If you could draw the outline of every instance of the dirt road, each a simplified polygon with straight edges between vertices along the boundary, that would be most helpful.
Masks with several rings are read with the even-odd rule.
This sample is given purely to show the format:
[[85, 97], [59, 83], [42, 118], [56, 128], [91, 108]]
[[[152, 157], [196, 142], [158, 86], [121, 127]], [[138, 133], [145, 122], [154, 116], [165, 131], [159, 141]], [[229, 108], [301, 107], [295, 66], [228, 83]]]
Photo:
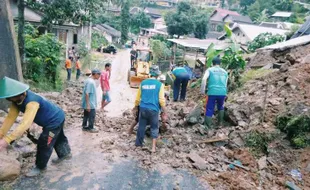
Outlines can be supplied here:
[[113, 60], [112, 65], [112, 70], [110, 82], [111, 86], [110, 96], [111, 94], [112, 101], [106, 108], [107, 113], [105, 114], [109, 117], [116, 117], [121, 116], [121, 115], [124, 111], [128, 109], [133, 108], [134, 104], [135, 94], [136, 96], [137, 89], [133, 89], [129, 87], [127, 80], [127, 75], [130, 68], [130, 54], [129, 50], [125, 50], [127, 51], [123, 51], [119, 52], [115, 59]]
[[[148, 189], [172, 189], [176, 188], [187, 189], [209, 189], [200, 183], [199, 179], [189, 173], [185, 170], [178, 170], [171, 168], [156, 157], [152, 157], [148, 151], [138, 150], [134, 147], [135, 135], [129, 136], [126, 133], [130, 123], [121, 123], [119, 118], [114, 119], [111, 117], [121, 116], [123, 111], [134, 106], [133, 105], [136, 89], [130, 89], [127, 83], [127, 73], [129, 66], [129, 51], [123, 51], [117, 55], [112, 63], [113, 67], [111, 82], [111, 96], [113, 101], [107, 108], [107, 113], [98, 112], [96, 119], [96, 127], [100, 130], [98, 134], [90, 134], [81, 130], [81, 120], [82, 111], [79, 105], [80, 101], [79, 92], [81, 90], [78, 86], [67, 89], [60, 95], [53, 100], [62, 106], [67, 107], [67, 122], [65, 132], [68, 137], [72, 149], [73, 159], [65, 161], [59, 165], [53, 165], [49, 163], [47, 170], [41, 176], [34, 178], [27, 178], [23, 175], [15, 181], [9, 185], [9, 188], [25, 190], [44, 189], [63, 189], [72, 190], [97, 189], [95, 190], [104, 189], [112, 190], [135, 189], [141, 190]], [[34, 157], [30, 157], [23, 161], [23, 174], [34, 162]], [[143, 158], [143, 162], [153, 162], [154, 167], [150, 169], [141, 168], [141, 158]], [[57, 157], [54, 152], [52, 158]], [[66, 97], [72, 97], [70, 100]]]

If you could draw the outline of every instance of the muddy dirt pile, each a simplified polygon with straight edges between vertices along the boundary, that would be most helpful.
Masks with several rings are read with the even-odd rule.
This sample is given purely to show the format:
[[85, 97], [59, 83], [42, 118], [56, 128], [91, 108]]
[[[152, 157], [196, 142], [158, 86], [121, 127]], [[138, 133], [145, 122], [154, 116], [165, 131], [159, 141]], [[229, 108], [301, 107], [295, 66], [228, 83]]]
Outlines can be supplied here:
[[[230, 122], [236, 125], [227, 124], [225, 128], [207, 130], [201, 125], [203, 117], [203, 107], [200, 101], [204, 98], [199, 92], [199, 88], [190, 89], [188, 93], [188, 100], [184, 102], [168, 102], [167, 106], [169, 114], [168, 130], [162, 133], [158, 143], [158, 148], [155, 154], [150, 154], [151, 141], [148, 130], [146, 133], [145, 148], [135, 148], [135, 135], [128, 135], [127, 132], [134, 118], [130, 110], [125, 111], [122, 117], [114, 118], [107, 117], [104, 111], [97, 111], [96, 126], [102, 133], [108, 134], [109, 138], [102, 140], [99, 151], [106, 153], [106, 159], [111, 162], [119, 157], [138, 160], [141, 167], [166, 173], [174, 169], [187, 169], [203, 181], [211, 185], [210, 189], [255, 189], [259, 188], [266, 189], [284, 189], [286, 180], [295, 181], [288, 174], [291, 169], [301, 167], [303, 176], [303, 182], [307, 180], [304, 167], [310, 163], [304, 151], [300, 151], [297, 155], [303, 155], [302, 165], [295, 166], [291, 163], [299, 160], [294, 156], [298, 153], [291, 149], [288, 144], [283, 141], [274, 142], [268, 147], [269, 155], [265, 156], [253, 157], [249, 149], [245, 148], [244, 135], [249, 131], [259, 128], [266, 130], [274, 129], [273, 121], [279, 112], [293, 105], [297, 101], [309, 106], [309, 89], [310, 65], [302, 67], [292, 67], [286, 72], [276, 71], [266, 77], [249, 82], [239, 91], [230, 95], [229, 100], [226, 106]], [[66, 113], [66, 127], [81, 130], [83, 111], [80, 106], [83, 84], [72, 83], [61, 93], [44, 93], [43, 95], [63, 108]], [[22, 165], [26, 167], [33, 162], [33, 153], [23, 155]], [[30, 132], [37, 137], [40, 133], [40, 128], [32, 128]], [[267, 81], [268, 85], [266, 107], [263, 103]], [[261, 124], [260, 119], [265, 106], [265, 123]], [[176, 190], [179, 184], [176, 182]]]
[[281, 48], [277, 49], [261, 49], [257, 50], [257, 52], [251, 59], [248, 64], [248, 67], [254, 68], [258, 68], [263, 67], [267, 65], [270, 65], [270, 67], [279, 68], [283, 65], [291, 65], [303, 63], [309, 63], [310, 59], [309, 53], [310, 49], [310, 43], [305, 43], [307, 44], [295, 46], [289, 47], [291, 46], [285, 46]]
[[301, 105], [305, 108], [310, 108], [310, 64], [301, 65], [290, 67], [287, 71], [276, 70], [264, 77], [249, 81], [239, 90], [229, 95], [229, 99], [225, 106], [227, 109], [229, 119], [232, 124], [245, 128], [251, 127], [259, 125], [263, 122], [270, 124], [274, 123], [277, 116], [284, 112], [292, 110]]

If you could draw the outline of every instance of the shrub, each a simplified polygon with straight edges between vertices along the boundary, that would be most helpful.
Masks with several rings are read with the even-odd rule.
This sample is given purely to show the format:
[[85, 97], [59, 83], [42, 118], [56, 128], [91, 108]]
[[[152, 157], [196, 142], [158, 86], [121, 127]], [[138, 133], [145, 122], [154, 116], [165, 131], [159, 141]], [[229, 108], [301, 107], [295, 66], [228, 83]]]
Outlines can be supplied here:
[[58, 83], [59, 77], [58, 68], [61, 62], [63, 62], [62, 55], [64, 48], [63, 44], [57, 40], [54, 34], [50, 34], [38, 35], [37, 31], [34, 27], [29, 24], [26, 25], [27, 30], [25, 30], [26, 34], [25, 35], [25, 45], [26, 65], [27, 63], [26, 71], [24, 71], [25, 78], [30, 79], [36, 82], [46, 81], [53, 85], [54, 88], [56, 88]]
[[268, 33], [263, 33], [257, 36], [253, 41], [249, 43], [248, 50], [252, 52], [255, 52], [255, 50], [269, 45], [275, 44], [279, 42], [281, 42], [285, 40], [285, 37], [281, 35], [278, 34], [274, 35], [271, 33], [270, 33], [266, 32]]
[[92, 35], [91, 48], [96, 49], [102, 45], [105, 46], [109, 44], [109, 43], [105, 37], [101, 34], [97, 32], [93, 32]]
[[80, 39], [78, 45], [78, 54], [80, 57], [84, 57], [88, 55], [89, 51], [89, 50], [85, 41], [85, 39]]
[[310, 139], [309, 135], [310, 131], [310, 117], [307, 115], [303, 114], [301, 115], [294, 116], [288, 115], [281, 115], [277, 117], [276, 122], [276, 126], [283, 132], [287, 134], [288, 139], [294, 147], [299, 148], [303, 148], [310, 145]]

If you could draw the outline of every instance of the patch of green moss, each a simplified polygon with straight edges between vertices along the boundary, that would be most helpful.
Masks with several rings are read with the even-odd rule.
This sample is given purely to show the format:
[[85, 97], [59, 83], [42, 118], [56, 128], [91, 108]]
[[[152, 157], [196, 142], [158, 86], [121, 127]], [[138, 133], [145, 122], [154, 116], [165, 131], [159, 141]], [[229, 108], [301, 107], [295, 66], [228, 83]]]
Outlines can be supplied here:
[[310, 117], [307, 115], [300, 115], [294, 116], [282, 115], [277, 117], [276, 121], [276, 125], [278, 129], [287, 134], [287, 137], [291, 144], [297, 148], [303, 148], [310, 145], [310, 138], [306, 135], [310, 133]]
[[268, 152], [268, 145], [274, 137], [274, 134], [269, 134], [261, 132], [255, 131], [251, 131], [250, 133], [246, 135], [245, 140], [245, 145], [248, 147], [250, 147], [252, 153], [256, 156], [260, 155], [261, 154], [267, 154]]

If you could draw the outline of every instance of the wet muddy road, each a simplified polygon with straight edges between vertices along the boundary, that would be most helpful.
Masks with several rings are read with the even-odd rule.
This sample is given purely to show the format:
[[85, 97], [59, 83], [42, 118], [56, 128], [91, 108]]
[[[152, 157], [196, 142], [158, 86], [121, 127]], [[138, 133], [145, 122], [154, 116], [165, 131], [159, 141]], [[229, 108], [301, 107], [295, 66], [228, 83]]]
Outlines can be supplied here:
[[[22, 176], [13, 183], [13, 189], [23, 190], [46, 189], [62, 189], [73, 190], [96, 189], [121, 190], [125, 189], [150, 190], [167, 190], [178, 189], [191, 190], [208, 189], [196, 177], [184, 170], [176, 170], [161, 162], [157, 162], [153, 169], [144, 169], [136, 158], [136, 156], [142, 156], [150, 153], [146, 151], [135, 151], [134, 143], [135, 135], [129, 136], [125, 134], [128, 124], [120, 131], [100, 130], [98, 134], [91, 134], [82, 131], [79, 125], [81, 118], [77, 118], [74, 125], [66, 128], [65, 132], [68, 137], [72, 150], [73, 156], [71, 160], [67, 160], [58, 165], [52, 165], [50, 162], [47, 169], [41, 176], [34, 178], [27, 178]], [[118, 53], [112, 63], [111, 90], [112, 103], [107, 106], [105, 117], [120, 117], [125, 110], [132, 108], [137, 89], [131, 89], [127, 82], [127, 74], [129, 67], [129, 51], [123, 51]], [[57, 157], [54, 152], [52, 158]]]

